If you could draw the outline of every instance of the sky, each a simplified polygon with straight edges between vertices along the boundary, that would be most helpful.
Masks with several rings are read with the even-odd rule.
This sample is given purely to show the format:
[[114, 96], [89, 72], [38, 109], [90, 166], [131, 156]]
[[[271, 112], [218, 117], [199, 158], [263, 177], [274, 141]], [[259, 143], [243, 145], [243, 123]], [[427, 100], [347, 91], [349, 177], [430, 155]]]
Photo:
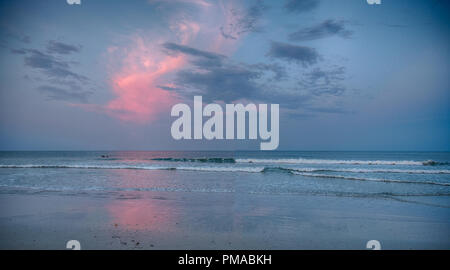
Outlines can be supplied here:
[[428, 0], [384, 0], [378, 5], [369, 5], [366, 0], [336, 1], [332, 0], [228, 1], [198, 0], [82, 0], [80, 5], [69, 5], [66, 0], [13, 0], [0, 2], [0, 150], [259, 150], [259, 140], [173, 140], [169, 129], [175, 118], [170, 116], [171, 107], [178, 103], [192, 104], [194, 95], [202, 95], [204, 103], [280, 104], [280, 141], [278, 150], [437, 151], [450, 151], [450, 18], [450, 5], [448, 1]]

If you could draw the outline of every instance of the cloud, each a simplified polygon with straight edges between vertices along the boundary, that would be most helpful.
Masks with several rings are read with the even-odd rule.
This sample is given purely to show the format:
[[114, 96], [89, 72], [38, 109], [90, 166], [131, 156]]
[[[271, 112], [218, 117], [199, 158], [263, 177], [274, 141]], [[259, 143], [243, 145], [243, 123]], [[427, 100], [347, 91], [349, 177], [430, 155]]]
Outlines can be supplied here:
[[199, 50], [188, 46], [176, 44], [174, 43], [167, 42], [163, 44], [163, 47], [168, 50], [174, 52], [178, 52], [189, 55], [193, 56], [197, 56], [206, 58], [206, 59], [219, 61], [225, 57], [225, 56], [218, 54], [210, 52]]
[[176, 86], [160, 86], [161, 89], [175, 91], [181, 95], [190, 98], [194, 95], [203, 95], [205, 102], [219, 101], [230, 102], [242, 99], [264, 99], [262, 92], [264, 83], [285, 78], [286, 74], [285, 68], [277, 64], [271, 64], [263, 63], [251, 64], [235, 63], [225, 56], [201, 50], [174, 44], [170, 46], [163, 46], [167, 49], [170, 49], [193, 57], [189, 61], [190, 66], [177, 72], [175, 80]]
[[[186, 60], [185, 54], [202, 55], [205, 57], [208, 55], [194, 49], [181, 45], [169, 43], [164, 43], [161, 50], [161, 43], [139, 36], [134, 36], [131, 43], [128, 45], [109, 52], [109, 58], [117, 62], [118, 67], [113, 67], [113, 72], [109, 80], [115, 97], [102, 107], [103, 111], [112, 116], [124, 121], [128, 121], [138, 123], [145, 123], [153, 121], [161, 112], [169, 110], [172, 105], [177, 103], [177, 93], [169, 89], [162, 78], [173, 72], [183, 66]], [[186, 33], [192, 33], [191, 29], [183, 28]]]
[[284, 60], [296, 62], [301, 64], [305, 67], [312, 65], [318, 62], [320, 56], [314, 48], [303, 46], [299, 46], [278, 42], [272, 42], [270, 49], [267, 55], [274, 58], [278, 58]]
[[316, 68], [311, 71], [306, 73], [299, 82], [300, 87], [307, 89], [312, 95], [317, 96], [321, 96], [325, 95], [332, 96], [339, 96], [343, 94], [347, 89], [341, 84], [345, 79], [345, 68], [340, 66], [336, 66], [325, 70], [320, 68]]
[[285, 9], [290, 12], [299, 13], [307, 12], [312, 10], [318, 7], [319, 3], [319, 0], [288, 0], [285, 5]]
[[23, 55], [27, 53], [28, 52], [24, 49], [10, 49], [10, 52], [14, 54], [21, 54]]
[[204, 96], [205, 101], [212, 102], [210, 101], [219, 100], [227, 103], [244, 98], [251, 98], [255, 96], [258, 90], [258, 85], [253, 81], [260, 77], [262, 73], [241, 66], [237, 66], [227, 65], [228, 66], [214, 67], [202, 72], [188, 70], [178, 71], [176, 83], [186, 88], [194, 89], [197, 92], [194, 94], [200, 94]]
[[[177, 72], [172, 84], [158, 86], [162, 89], [177, 93], [181, 99], [191, 100], [193, 95], [202, 95], [204, 102], [222, 102], [227, 103], [252, 101], [250, 102], [277, 103], [294, 115], [299, 114], [312, 116], [321, 113], [345, 113], [346, 111], [341, 109], [339, 103], [346, 88], [341, 84], [345, 77], [345, 69], [337, 65], [330, 68], [316, 68], [306, 71], [301, 75], [290, 77], [285, 67], [276, 63], [259, 63], [253, 64], [237, 63], [226, 56], [214, 57], [208, 52], [192, 48], [187, 49], [182, 46], [165, 46], [165, 50], [169, 47], [182, 54], [191, 56], [187, 66]], [[294, 56], [295, 61], [305, 62], [305, 66], [317, 61], [318, 56], [311, 52], [310, 48], [288, 45], [296, 50], [288, 50], [289, 60]]]
[[354, 111], [345, 109], [341, 107], [312, 107], [308, 108], [309, 111], [321, 113], [336, 114], [350, 114], [354, 113]]
[[47, 95], [47, 97], [51, 100], [59, 100], [73, 102], [87, 103], [88, 101], [88, 97], [91, 93], [92, 92], [82, 91], [74, 91], [74, 89], [70, 89], [70, 90], [62, 88], [49, 85], [44, 85], [37, 88], [39, 89], [37, 90]]
[[24, 59], [26, 66], [33, 68], [38, 69], [42, 71], [49, 77], [53, 78], [66, 79], [71, 78], [79, 81], [84, 82], [88, 80], [88, 78], [82, 75], [76, 73], [70, 70], [71, 66], [71, 62], [61, 60], [49, 54], [40, 51], [35, 49], [25, 49], [26, 55]]
[[314, 26], [302, 29], [289, 35], [289, 39], [292, 41], [303, 41], [314, 40], [328, 37], [336, 35], [344, 38], [348, 38], [352, 36], [352, 31], [346, 29], [345, 24], [347, 23], [344, 21], [339, 21], [330, 19]]
[[269, 79], [270, 81], [273, 80], [281, 80], [287, 77], [287, 73], [285, 67], [278, 64], [269, 63], [271, 64], [263, 63], [259, 63], [250, 65], [248, 65], [252, 68], [262, 71], [269, 71], [273, 73], [274, 75], [273, 77]]
[[52, 40], [50, 41], [49, 41], [46, 48], [48, 53], [67, 54], [76, 53], [81, 51], [81, 46], [77, 45], [78, 46], [63, 43], [58, 41], [54, 41]]
[[3, 38], [7, 38], [12, 39], [19, 42], [27, 44], [31, 43], [31, 38], [27, 35], [21, 33], [15, 32], [8, 30], [6, 30], [6, 32], [3, 37]]
[[[200, 66], [204, 67], [209, 66], [218, 68], [224, 64], [227, 55], [234, 51], [238, 40], [225, 38], [220, 31], [220, 27], [228, 25], [235, 19], [230, 17], [228, 11], [233, 10], [243, 10], [243, 1], [219, 1], [185, 0], [161, 1], [150, 1], [150, 4], [164, 13], [164, 19], [160, 21], [156, 27], [151, 29], [147, 32], [139, 31], [126, 36], [122, 43], [113, 44], [108, 52], [110, 76], [109, 81], [114, 98], [97, 109], [121, 120], [142, 124], [148, 123], [158, 119], [161, 114], [167, 114], [172, 106], [187, 94], [181, 86], [175, 84], [176, 78], [179, 71], [194, 67], [193, 73], [197, 72]], [[251, 28], [245, 28], [242, 19], [237, 36], [241, 37]], [[258, 12], [250, 11], [245, 13], [253, 17]], [[203, 46], [201, 51], [194, 44]]]
[[11, 53], [21, 55], [24, 57], [24, 65], [29, 68], [39, 71], [41, 76], [37, 77], [35, 80], [45, 84], [37, 87], [37, 90], [47, 96], [49, 100], [55, 100], [72, 102], [87, 103], [88, 98], [93, 92], [81, 90], [90, 86], [92, 83], [87, 77], [72, 71], [72, 66], [74, 62], [65, 60], [48, 53], [48, 52], [66, 55], [70, 53], [79, 52], [79, 50], [71, 47], [70, 45], [62, 46], [66, 44], [49, 41], [46, 53], [38, 49], [10, 49]]
[[23, 45], [24, 44], [29, 44], [31, 43], [31, 39], [29, 35], [23, 34], [23, 33], [3, 24], [0, 24], [0, 48], [10, 48], [19, 43]]
[[227, 39], [237, 39], [243, 34], [247, 33], [260, 31], [260, 27], [258, 24], [263, 12], [266, 8], [262, 1], [258, 1], [247, 9], [242, 10], [233, 8], [229, 10], [227, 15], [228, 19], [228, 23], [220, 27], [220, 31], [223, 37]]

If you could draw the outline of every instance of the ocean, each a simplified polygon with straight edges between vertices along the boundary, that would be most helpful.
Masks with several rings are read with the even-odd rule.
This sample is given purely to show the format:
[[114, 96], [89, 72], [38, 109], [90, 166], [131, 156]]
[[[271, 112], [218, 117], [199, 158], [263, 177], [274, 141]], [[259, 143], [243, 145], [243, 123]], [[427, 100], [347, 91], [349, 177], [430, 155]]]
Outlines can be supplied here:
[[88, 151], [84, 152], [60, 151], [50, 152], [0, 152], [0, 182], [1, 192], [56, 192], [73, 194], [94, 192], [106, 195], [124, 191], [207, 192], [212, 193], [222, 192], [243, 193], [328, 195], [333, 196], [379, 196], [397, 198], [417, 198], [431, 196], [442, 196], [449, 204], [450, 188], [450, 153], [446, 152], [323, 152], [317, 151], [259, 152], [218, 152], [206, 151], [202, 152], [148, 151]]
[[310, 152], [304, 151], [244, 152], [102, 151], [70, 152], [58, 151], [54, 152], [0, 152], [0, 249], [65, 249], [68, 240], [80, 241], [82, 249], [366, 249], [366, 243], [372, 240], [380, 241], [382, 249], [450, 249], [450, 152]]

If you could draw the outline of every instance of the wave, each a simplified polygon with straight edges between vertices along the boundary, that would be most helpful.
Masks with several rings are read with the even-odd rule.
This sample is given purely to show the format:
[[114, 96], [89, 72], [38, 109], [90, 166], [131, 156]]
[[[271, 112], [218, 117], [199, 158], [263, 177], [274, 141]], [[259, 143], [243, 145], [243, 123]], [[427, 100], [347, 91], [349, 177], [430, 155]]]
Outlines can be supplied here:
[[298, 175], [306, 176], [309, 177], [330, 178], [347, 180], [364, 181], [380, 182], [393, 183], [398, 183], [419, 184], [435, 185], [446, 186], [450, 186], [450, 183], [444, 183], [428, 181], [422, 181], [404, 180], [384, 179], [376, 178], [372, 178], [354, 177], [338, 175], [317, 174], [309, 173], [305, 173], [293, 171], [292, 173]]
[[139, 166], [117, 165], [75, 165], [77, 164], [71, 165], [42, 165], [26, 164], [24, 165], [0, 165], [0, 168], [32, 168], [55, 169], [72, 169], [70, 168], [77, 169], [135, 169], [158, 170], [162, 170], [166, 169], [167, 170], [174, 169], [176, 168], [166, 167], [161, 167]]
[[254, 163], [277, 164], [339, 164], [362, 165], [419, 165], [428, 166], [445, 165], [449, 165], [450, 163], [446, 162], [439, 162], [431, 160], [423, 161], [401, 160], [394, 161], [382, 160], [338, 160], [318, 159], [314, 159], [292, 158], [290, 159], [236, 159], [235, 162], [240, 163]]
[[224, 172], [241, 172], [258, 173], [263, 171], [265, 167], [198, 167], [194, 166], [190, 167], [186, 166], [178, 167], [172, 167], [150, 166], [141, 166], [119, 165], [62, 165], [0, 165], [0, 168], [31, 168], [54, 169], [121, 169], [144, 170], [174, 170], [197, 171]]
[[256, 167], [220, 167], [180, 166], [173, 167], [171, 166], [155, 166], [133, 165], [85, 165], [81, 164], [57, 165], [35, 164], [26, 164], [22, 165], [0, 165], [0, 168], [31, 168], [64, 169], [124, 169], [147, 170], [194, 170], [198, 171], [237, 172], [263, 172], [261, 173], [274, 172], [284, 173], [297, 172], [313, 173], [320, 172], [338, 172], [361, 173], [393, 173], [416, 174], [450, 174], [450, 170], [415, 170], [393, 169], [367, 169], [351, 168], [347, 169], [331, 168], [297, 168], [264, 166]]
[[179, 162], [194, 162], [213, 163], [234, 163], [236, 162], [234, 158], [154, 158], [150, 160], [158, 161], [162, 161]]
[[413, 173], [419, 174], [426, 173], [442, 173], [449, 174], [450, 170], [384, 170], [378, 169], [374, 170], [350, 169], [332, 169], [310, 168], [295, 168], [273, 167], [251, 167], [229, 166], [211, 167], [189, 166], [168, 167], [158, 166], [120, 165], [79, 165], [75, 164], [71, 165], [50, 165], [26, 164], [24, 165], [0, 165], [0, 168], [32, 168], [55, 169], [120, 169], [143, 170], [173, 170], [192, 171], [215, 172], [234, 172], [257, 173], [266, 173], [270, 172], [295, 174], [310, 177], [329, 178], [349, 180], [366, 181], [400, 183], [438, 185], [443, 186], [450, 186], [450, 183], [446, 183], [427, 181], [399, 180], [372, 178], [358, 177], [338, 175], [322, 174], [317, 172], [345, 172], [368, 173], [376, 172]]
[[450, 170], [414, 170], [392, 169], [365, 169], [351, 168], [347, 169], [323, 168], [289, 168], [289, 170], [300, 172], [338, 172], [361, 173], [392, 173], [415, 174], [450, 174]]
[[79, 165], [75, 164], [65, 165], [56, 165], [34, 164], [26, 164], [22, 165], [0, 165], [0, 168], [68, 168], [91, 169], [135, 169], [158, 170], [192, 169], [193, 170], [241, 171], [268, 172], [288, 172], [292, 171], [301, 172], [339, 172], [362, 173], [394, 173], [417, 174], [450, 174], [450, 170], [416, 170], [394, 169], [368, 169], [350, 168], [346, 169], [330, 168], [304, 168], [266, 167], [176, 167], [154, 166], [124, 165]]
[[255, 173], [259, 173], [263, 172], [265, 168], [263, 167], [176, 167], [177, 170], [183, 170], [200, 171], [221, 172], [244, 172]]
[[446, 165], [450, 165], [450, 162], [441, 162], [430, 160], [426, 160], [428, 161], [424, 161], [423, 164], [423, 165], [427, 166], [431, 166]]

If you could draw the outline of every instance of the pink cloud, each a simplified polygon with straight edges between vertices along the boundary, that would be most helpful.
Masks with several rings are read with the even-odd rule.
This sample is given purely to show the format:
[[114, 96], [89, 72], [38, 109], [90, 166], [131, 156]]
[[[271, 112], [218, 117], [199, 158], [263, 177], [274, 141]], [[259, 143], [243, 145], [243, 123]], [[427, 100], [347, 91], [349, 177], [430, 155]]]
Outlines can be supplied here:
[[223, 54], [230, 54], [236, 46], [236, 40], [225, 39], [219, 31], [221, 25], [232, 24], [228, 10], [237, 7], [233, 3], [227, 2], [226, 6], [220, 3], [213, 5], [208, 2], [203, 1], [183, 0], [195, 3], [204, 7], [199, 11], [199, 15], [194, 18], [178, 14], [168, 19], [167, 26], [163, 33], [154, 38], [155, 34], [151, 35], [136, 34], [131, 37], [128, 46], [112, 46], [107, 49], [108, 58], [115, 64], [111, 69], [110, 82], [112, 91], [115, 97], [100, 109], [121, 120], [139, 123], [147, 123], [157, 119], [159, 114], [168, 112], [171, 106], [181, 101], [175, 91], [170, 91], [160, 88], [161, 85], [172, 85], [175, 89], [176, 85], [170, 79], [175, 72], [189, 65], [187, 57], [182, 54], [170, 55], [162, 51], [161, 44], [168, 41], [173, 41], [177, 43]]
[[[152, 121], [161, 113], [177, 102], [177, 97], [175, 93], [159, 88], [160, 82], [163, 76], [180, 68], [185, 64], [186, 60], [183, 55], [172, 56], [166, 55], [156, 46], [147, 42], [142, 37], [134, 37], [130, 47], [118, 49], [123, 57], [120, 69], [111, 75], [110, 82], [113, 92], [117, 96], [105, 106], [105, 110], [110, 114], [122, 120], [143, 123]], [[109, 49], [110, 57], [117, 57], [117, 49]]]

